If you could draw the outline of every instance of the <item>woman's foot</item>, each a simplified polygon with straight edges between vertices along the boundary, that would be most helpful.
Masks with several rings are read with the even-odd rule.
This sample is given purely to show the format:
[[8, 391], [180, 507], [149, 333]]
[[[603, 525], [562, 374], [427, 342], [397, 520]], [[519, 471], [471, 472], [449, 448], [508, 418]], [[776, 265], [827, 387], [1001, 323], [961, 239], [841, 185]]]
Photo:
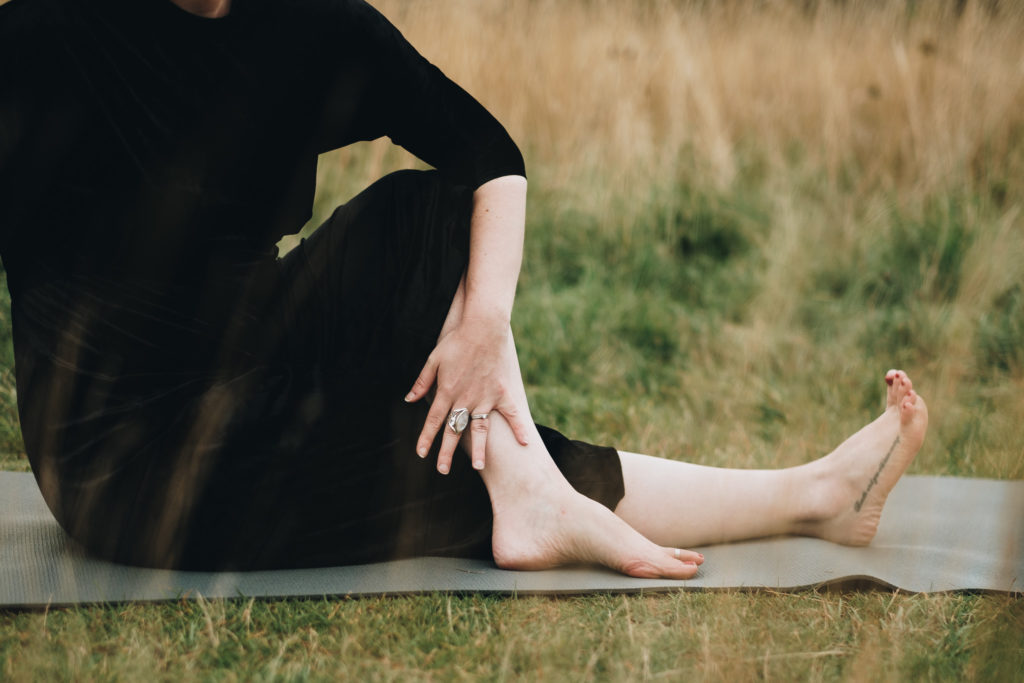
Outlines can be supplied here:
[[694, 576], [704, 556], [689, 551], [663, 547], [649, 541], [604, 506], [579, 494], [570, 488], [555, 484], [544, 486], [546, 491], [531, 490], [531, 495], [515, 496], [499, 501], [492, 500], [494, 507], [492, 546], [495, 562], [504, 569], [539, 570], [563, 565], [585, 563], [600, 564], [632, 577], [686, 579]]
[[861, 546], [869, 544], [876, 532], [887, 496], [915, 456], [923, 443], [928, 423], [927, 408], [922, 398], [916, 394], [909, 378], [903, 371], [891, 370], [886, 374], [887, 390], [887, 408], [881, 416], [846, 440], [829, 455], [810, 466], [816, 471], [812, 507], [817, 512], [801, 531], [806, 534], [847, 545]]

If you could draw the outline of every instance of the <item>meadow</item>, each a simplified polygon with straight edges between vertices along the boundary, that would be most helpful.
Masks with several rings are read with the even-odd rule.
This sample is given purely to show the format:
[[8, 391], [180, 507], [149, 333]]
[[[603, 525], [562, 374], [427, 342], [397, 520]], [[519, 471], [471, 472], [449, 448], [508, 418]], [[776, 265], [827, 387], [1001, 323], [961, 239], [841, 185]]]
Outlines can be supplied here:
[[[580, 438], [712, 466], [784, 467], [819, 457], [882, 410], [882, 374], [902, 366], [930, 405], [930, 432], [911, 473], [1024, 479], [1024, 40], [1024, 8], [1009, 2], [650, 0], [632, 3], [610, 0], [379, 0], [375, 3], [425, 55], [485, 104], [507, 127], [526, 154], [530, 188], [526, 251], [513, 322], [534, 418]], [[12, 680], [206, 680], [692, 679], [1017, 680], [1024, 667], [1024, 607], [1019, 597], [981, 594], [908, 595], [859, 585], [790, 594], [762, 591], [547, 599], [449, 595], [351, 600], [189, 602], [0, 613], [0, 677]], [[339, 203], [385, 172], [418, 163], [384, 140], [333, 152], [321, 159], [314, 225]], [[0, 468], [27, 470], [16, 415], [7, 303], [0, 316]]]

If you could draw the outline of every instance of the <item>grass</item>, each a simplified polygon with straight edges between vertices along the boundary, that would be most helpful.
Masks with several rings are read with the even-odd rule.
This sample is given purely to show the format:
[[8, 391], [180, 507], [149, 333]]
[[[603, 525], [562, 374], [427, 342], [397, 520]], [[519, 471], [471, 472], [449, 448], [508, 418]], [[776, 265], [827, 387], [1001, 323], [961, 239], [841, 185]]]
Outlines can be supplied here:
[[[390, 0], [377, 3], [427, 55], [489, 106], [523, 145], [532, 181], [526, 253], [514, 322], [532, 409], [538, 418], [581, 438], [711, 465], [771, 468], [803, 462], [826, 451], [880, 410], [880, 375], [892, 365], [907, 368], [931, 407], [931, 431], [912, 473], [1024, 479], [1024, 44], [1024, 14], [1016, 5], [967, 2], [613, 2], [609, 0], [452, 0], [430, 3]], [[458, 679], [927, 679], [1017, 680], [1024, 667], [1024, 608], [1019, 598], [993, 595], [911, 595], [850, 587], [790, 595], [736, 592], [556, 599], [438, 595], [357, 600], [186, 603], [75, 608], [44, 613], [0, 613], [0, 678], [31, 679]], [[343, 150], [323, 158], [314, 224], [338, 202], [388, 170], [415, 162], [380, 141]], [[0, 468], [26, 469], [16, 421], [9, 342], [0, 342]], [[0, 308], [0, 334], [10, 336], [6, 308]]]
[[561, 599], [436, 595], [358, 600], [191, 602], [162, 606], [122, 606], [12, 615], [0, 638], [1, 671], [11, 680], [75, 680], [98, 679], [154, 680], [205, 679], [248, 680], [434, 680], [574, 679], [623, 680], [764, 679], [949, 680], [954, 679], [1015, 680], [1023, 661], [1019, 641], [1008, 636], [1024, 627], [1024, 610], [1019, 600], [1003, 596], [954, 595], [910, 596], [872, 590], [785, 595], [770, 593], [682, 593], [660, 596], [599, 596]]

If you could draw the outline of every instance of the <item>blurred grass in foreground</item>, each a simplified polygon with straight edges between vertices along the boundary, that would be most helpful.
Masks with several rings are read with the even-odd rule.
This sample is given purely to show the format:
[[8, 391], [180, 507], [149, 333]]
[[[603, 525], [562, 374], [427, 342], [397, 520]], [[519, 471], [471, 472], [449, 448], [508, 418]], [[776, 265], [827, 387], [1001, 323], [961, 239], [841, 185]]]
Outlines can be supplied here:
[[786, 594], [770, 593], [680, 593], [658, 596], [593, 596], [558, 599], [436, 595], [355, 600], [187, 602], [163, 606], [128, 605], [11, 615], [0, 632], [0, 672], [10, 680], [255, 680], [259, 681], [596, 680], [856, 680], [860, 681], [947, 680], [1018, 681], [1022, 656], [1013, 634], [1024, 628], [1022, 602], [1006, 596], [892, 594], [874, 591]]
[[[509, 128], [527, 154], [531, 193], [526, 256], [514, 322], [534, 417], [579, 437], [711, 465], [777, 468], [821, 455], [880, 411], [884, 370], [903, 366], [930, 404], [932, 430], [911, 472], [1024, 479], [1024, 42], [1024, 8], [1010, 3], [657, 1], [630, 4], [608, 0], [389, 0], [376, 3], [428, 57], [485, 103]], [[792, 594], [694, 594], [554, 600], [435, 597], [350, 601], [108, 607], [3, 617], [0, 627], [0, 678], [58, 678], [356, 678], [699, 678], [1012, 679], [1024, 666], [1024, 616], [1019, 599], [979, 595], [910, 596], [866, 591]], [[383, 141], [339, 151], [322, 159], [315, 225], [338, 203], [387, 171], [414, 163]], [[25, 468], [15, 420], [9, 344], [0, 357], [0, 466]]]

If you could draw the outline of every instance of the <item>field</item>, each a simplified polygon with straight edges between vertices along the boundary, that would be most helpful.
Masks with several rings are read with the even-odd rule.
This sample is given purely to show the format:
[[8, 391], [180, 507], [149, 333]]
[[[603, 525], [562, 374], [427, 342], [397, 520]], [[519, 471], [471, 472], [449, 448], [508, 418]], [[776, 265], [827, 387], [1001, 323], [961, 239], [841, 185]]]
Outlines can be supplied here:
[[[911, 473], [1024, 479], [1024, 70], [1024, 9], [1010, 2], [652, 0], [631, 3], [609, 0], [380, 0], [376, 4], [420, 50], [495, 113], [525, 150], [531, 190], [525, 261], [513, 321], [534, 417], [577, 437], [713, 466], [776, 467], [800, 463], [824, 453], [881, 410], [885, 369], [902, 366], [929, 403], [932, 427]], [[1017, 680], [1024, 667], [1024, 608], [1019, 598], [983, 594], [909, 595], [859, 587], [792, 594], [726, 592], [554, 599], [435, 595], [412, 598], [110, 606], [31, 613], [0, 612], [0, 678], [106, 680], [203, 678], [232, 680], [407, 679], [936, 679]], [[314, 225], [333, 207], [386, 171], [417, 163], [383, 140], [331, 153], [322, 159]], [[6, 339], [0, 353], [0, 468], [26, 470], [14, 406], [11, 351]], [[0, 333], [10, 337], [6, 305]]]

